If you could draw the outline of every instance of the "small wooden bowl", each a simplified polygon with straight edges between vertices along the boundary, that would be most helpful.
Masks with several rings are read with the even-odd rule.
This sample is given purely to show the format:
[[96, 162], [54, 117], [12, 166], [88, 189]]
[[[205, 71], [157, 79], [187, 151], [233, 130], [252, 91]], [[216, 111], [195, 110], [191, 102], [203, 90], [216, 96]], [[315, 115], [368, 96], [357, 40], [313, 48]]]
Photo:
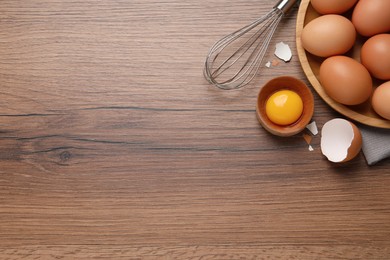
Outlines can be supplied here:
[[[310, 121], [313, 115], [314, 109], [314, 99], [312, 93], [309, 89], [304, 82], [296, 78], [289, 76], [282, 76], [273, 79], [267, 82], [260, 90], [257, 99], [256, 111], [257, 117], [260, 123], [266, 130], [275, 135], [280, 136], [291, 136], [296, 134], [302, 131]], [[265, 109], [266, 103], [269, 97], [274, 93], [281, 90], [290, 90], [296, 92], [301, 98], [303, 102], [303, 111], [301, 117], [297, 121], [292, 124], [283, 126], [274, 123], [267, 117]]]

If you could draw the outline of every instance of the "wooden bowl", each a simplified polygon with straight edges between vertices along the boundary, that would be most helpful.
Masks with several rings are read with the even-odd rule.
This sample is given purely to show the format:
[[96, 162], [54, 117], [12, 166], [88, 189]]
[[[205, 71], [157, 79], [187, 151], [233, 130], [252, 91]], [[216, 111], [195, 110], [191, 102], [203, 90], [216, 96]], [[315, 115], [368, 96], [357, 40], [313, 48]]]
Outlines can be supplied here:
[[[366, 125], [382, 128], [390, 129], [390, 120], [387, 120], [379, 116], [373, 109], [371, 105], [371, 98], [362, 104], [354, 106], [346, 106], [335, 101], [327, 95], [320, 82], [319, 77], [319, 69], [321, 64], [324, 60], [324, 58], [317, 57], [305, 51], [301, 42], [301, 36], [304, 26], [312, 20], [320, 16], [315, 10], [310, 3], [310, 0], [302, 0], [298, 12], [296, 26], [296, 45], [299, 59], [304, 72], [312, 86], [322, 99], [331, 107], [335, 110], [348, 118]], [[360, 50], [366, 38], [358, 35], [356, 42], [352, 49], [348, 53], [344, 54], [360, 62]], [[374, 88], [385, 82], [377, 79], [373, 78], [373, 84]], [[351, 12], [343, 14], [348, 18], [350, 18]]]
[[[314, 99], [312, 94], [310, 90], [303, 81], [293, 77], [289, 76], [282, 76], [273, 79], [267, 82], [260, 90], [258, 94], [257, 100], [256, 111], [257, 117], [260, 123], [266, 130], [275, 135], [280, 136], [291, 136], [296, 134], [302, 131], [310, 121], [312, 117], [314, 110]], [[266, 103], [269, 97], [274, 93], [281, 90], [290, 90], [296, 92], [301, 98], [303, 102], [303, 111], [301, 117], [297, 121], [292, 124], [283, 126], [274, 123], [267, 117], [265, 109]]]

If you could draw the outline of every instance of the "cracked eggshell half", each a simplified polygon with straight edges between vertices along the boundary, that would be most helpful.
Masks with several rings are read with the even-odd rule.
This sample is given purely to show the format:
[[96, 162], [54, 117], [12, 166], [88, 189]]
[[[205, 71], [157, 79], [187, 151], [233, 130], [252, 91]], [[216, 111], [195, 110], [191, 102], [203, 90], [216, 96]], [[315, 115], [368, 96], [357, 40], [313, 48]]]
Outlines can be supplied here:
[[361, 149], [362, 145], [362, 137], [360, 131], [355, 124], [352, 123], [347, 120], [338, 118], [326, 122], [322, 128], [321, 133], [321, 151], [324, 156], [330, 161], [336, 163], [346, 162], [352, 159], [358, 155]]

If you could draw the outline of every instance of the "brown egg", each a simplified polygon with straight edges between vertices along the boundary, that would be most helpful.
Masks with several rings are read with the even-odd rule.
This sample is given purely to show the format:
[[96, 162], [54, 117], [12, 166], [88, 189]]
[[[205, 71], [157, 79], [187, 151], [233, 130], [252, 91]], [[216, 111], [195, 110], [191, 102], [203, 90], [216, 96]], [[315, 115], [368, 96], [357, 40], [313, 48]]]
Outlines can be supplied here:
[[361, 63], [367, 68], [371, 75], [377, 78], [384, 80], [390, 80], [390, 34], [378, 34], [368, 39], [363, 45], [361, 51]]
[[356, 37], [356, 31], [350, 20], [340, 15], [329, 14], [318, 17], [311, 21], [303, 28], [301, 36], [302, 46], [309, 52], [317, 56], [326, 57], [343, 54], [347, 52], [354, 45]]
[[372, 105], [374, 110], [381, 116], [389, 120], [390, 120], [390, 81], [389, 81], [382, 84], [375, 89], [372, 99]]
[[347, 11], [353, 7], [358, 0], [310, 0], [311, 4], [316, 11], [321, 14], [341, 14]]
[[367, 37], [372, 36], [376, 34], [385, 33], [390, 31], [390, 0], [359, 0], [354, 9], [352, 16], [352, 21], [358, 33], [362, 35]]
[[335, 56], [328, 58], [321, 64], [320, 69], [319, 76], [321, 84], [325, 91], [331, 98], [340, 103], [346, 105], [356, 105], [365, 102], [371, 95], [373, 86], [372, 83], [372, 79], [367, 69], [362, 64], [351, 58], [346, 56]]

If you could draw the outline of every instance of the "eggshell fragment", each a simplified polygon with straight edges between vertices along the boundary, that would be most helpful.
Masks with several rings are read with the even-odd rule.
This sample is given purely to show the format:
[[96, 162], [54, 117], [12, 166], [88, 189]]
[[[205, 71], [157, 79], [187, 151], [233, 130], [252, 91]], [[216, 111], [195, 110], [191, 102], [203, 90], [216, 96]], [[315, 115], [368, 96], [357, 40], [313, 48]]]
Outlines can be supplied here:
[[357, 126], [350, 122], [344, 119], [337, 118], [329, 121], [325, 123], [322, 129], [321, 134], [321, 151], [324, 156], [326, 156], [329, 161], [337, 163], [346, 162], [352, 159], [357, 156], [361, 149], [362, 145], [362, 137], [360, 131]]
[[272, 66], [278, 66], [280, 62], [276, 59], [272, 60], [272, 64], [271, 62]]
[[303, 137], [307, 144], [310, 145], [312, 140], [312, 136], [308, 134], [303, 134]]
[[275, 47], [276, 47], [275, 52], [274, 54], [280, 59], [285, 61], [286, 62], [290, 61], [292, 57], [292, 53], [290, 48], [288, 44], [285, 44], [284, 42], [281, 42], [277, 43]]
[[318, 129], [315, 121], [313, 121], [313, 122], [307, 125], [306, 127], [313, 135], [317, 135], [318, 133]]

